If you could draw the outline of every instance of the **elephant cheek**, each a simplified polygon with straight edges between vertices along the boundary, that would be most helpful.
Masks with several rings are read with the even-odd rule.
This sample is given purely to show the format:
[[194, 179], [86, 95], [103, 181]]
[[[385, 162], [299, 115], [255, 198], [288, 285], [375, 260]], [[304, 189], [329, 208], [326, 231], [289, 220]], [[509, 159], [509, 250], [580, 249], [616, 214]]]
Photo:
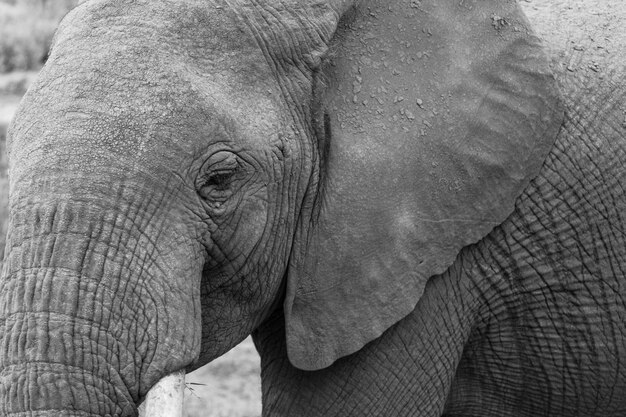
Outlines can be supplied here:
[[68, 415], [78, 412], [96, 415], [135, 416], [137, 403], [154, 383], [164, 375], [185, 367], [199, 355], [199, 292], [186, 275], [194, 270], [176, 271], [172, 258], [181, 258], [173, 249], [163, 262], [155, 256], [163, 252], [146, 238], [153, 232], [146, 228], [140, 233], [127, 225], [140, 223], [122, 215], [110, 206], [81, 202], [43, 202], [21, 205], [21, 210], [13, 209], [8, 244], [9, 250], [0, 283], [0, 416], [34, 412], [38, 415]]
[[268, 220], [268, 203], [266, 199], [256, 198], [251, 198], [240, 202], [236, 210], [235, 218], [228, 220], [229, 225], [228, 228], [234, 231], [233, 235], [226, 236], [228, 246], [232, 246], [231, 250], [238, 256], [245, 255], [246, 259], [255, 256], [254, 251], [264, 238], [263, 234], [271, 230]]

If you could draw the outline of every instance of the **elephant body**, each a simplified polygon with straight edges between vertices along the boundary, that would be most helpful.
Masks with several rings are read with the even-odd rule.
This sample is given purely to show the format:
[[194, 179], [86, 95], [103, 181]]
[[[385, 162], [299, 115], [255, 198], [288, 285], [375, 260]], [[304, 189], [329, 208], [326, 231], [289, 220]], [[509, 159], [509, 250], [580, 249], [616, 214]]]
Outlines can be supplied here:
[[[626, 356], [626, 240], [624, 219], [626, 172], [626, 98], [624, 61], [616, 58], [626, 54], [626, 15], [617, 3], [596, 8], [589, 2], [534, 1], [523, 5], [527, 16], [544, 41], [565, 105], [565, 116], [555, 143], [538, 175], [516, 201], [514, 212], [481, 241], [463, 249], [449, 270], [431, 279], [415, 310], [358, 353], [342, 359], [329, 368], [311, 373], [296, 370], [287, 360], [280, 314], [253, 334], [262, 359], [264, 415], [341, 416], [353, 415], [400, 416], [622, 416], [626, 411], [626, 370], [622, 364]], [[580, 9], [593, 10], [601, 17], [589, 23]]]
[[590, 22], [573, 19], [573, 7], [595, 7], [590, 0], [571, 2], [537, 0], [525, 5], [528, 21], [515, 1], [483, 0], [360, 1], [232, 0], [90, 0], [83, 3], [62, 22], [46, 65], [25, 98], [10, 129], [10, 224], [0, 286], [0, 415], [134, 415], [150, 388], [163, 376], [181, 369], [195, 369], [226, 351], [252, 332], [262, 360], [263, 414], [271, 416], [618, 416], [626, 414], [626, 250], [623, 218], [626, 148], [624, 124], [626, 15], [614, 0]]

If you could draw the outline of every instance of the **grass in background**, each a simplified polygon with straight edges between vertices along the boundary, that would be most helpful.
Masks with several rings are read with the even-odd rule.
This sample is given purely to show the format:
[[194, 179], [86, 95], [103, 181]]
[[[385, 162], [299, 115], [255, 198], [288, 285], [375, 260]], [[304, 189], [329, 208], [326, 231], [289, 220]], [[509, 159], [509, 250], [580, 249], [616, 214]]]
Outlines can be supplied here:
[[53, 36], [57, 26], [62, 17], [77, 4], [78, 0], [0, 0], [0, 74], [18, 70], [30, 70], [39, 69], [46, 59]]

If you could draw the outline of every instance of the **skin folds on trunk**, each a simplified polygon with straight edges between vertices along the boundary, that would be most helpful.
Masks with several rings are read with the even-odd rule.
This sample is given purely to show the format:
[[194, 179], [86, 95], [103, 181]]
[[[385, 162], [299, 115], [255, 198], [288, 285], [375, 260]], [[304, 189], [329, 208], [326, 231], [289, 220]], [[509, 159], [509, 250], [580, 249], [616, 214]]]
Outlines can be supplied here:
[[[64, 194], [63, 187], [57, 187], [57, 193], [38, 193], [12, 206], [11, 229], [8, 244], [10, 249], [0, 287], [0, 323], [2, 330], [0, 366], [0, 416], [30, 411], [42, 413], [65, 410], [72, 415], [101, 415], [132, 416], [136, 414], [136, 403], [161, 376], [162, 370], [175, 370], [185, 366], [199, 349], [199, 332], [192, 319], [196, 307], [173, 287], [168, 288], [156, 272], [167, 275], [166, 266], [155, 260], [160, 249], [135, 227], [150, 218], [148, 210], [141, 210], [131, 204], [96, 201], [57, 201], [50, 194]], [[179, 305], [174, 317], [164, 306], [172, 302]], [[31, 191], [41, 189], [41, 185], [34, 181]]]
[[[90, 242], [90, 235], [98, 234], [113, 237], [112, 230], [98, 230], [79, 220], [89, 215], [90, 208], [65, 205], [39, 204], [15, 214], [9, 244], [11, 248], [6, 265], [6, 273], [0, 285], [3, 330], [0, 383], [0, 414], [9, 415], [29, 410], [44, 412], [64, 409], [98, 415], [134, 415], [134, 399], [138, 394], [139, 382], [134, 371], [128, 372], [130, 363], [133, 367], [139, 365], [145, 352], [133, 349], [138, 344], [147, 346], [144, 332], [138, 332], [138, 326], [148, 326], [149, 317], [137, 314], [138, 324], [122, 319], [130, 307], [129, 300], [115, 296], [115, 276], [121, 272], [120, 260], [106, 260], [111, 254], [109, 242]], [[93, 267], [84, 270], [83, 259], [91, 259]], [[129, 388], [125, 391], [119, 390], [124, 386]]]

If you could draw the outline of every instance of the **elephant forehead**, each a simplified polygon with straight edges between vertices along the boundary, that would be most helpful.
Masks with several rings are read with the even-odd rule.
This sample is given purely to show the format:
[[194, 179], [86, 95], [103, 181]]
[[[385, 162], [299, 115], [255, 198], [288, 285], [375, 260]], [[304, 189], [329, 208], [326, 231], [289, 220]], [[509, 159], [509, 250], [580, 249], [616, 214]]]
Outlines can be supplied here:
[[73, 28], [60, 31], [49, 61], [25, 99], [14, 125], [14, 149], [38, 165], [63, 166], [71, 164], [80, 169], [92, 169], [115, 162], [137, 171], [144, 170], [152, 175], [159, 170], [178, 167], [201, 154], [213, 143], [227, 143], [233, 147], [252, 151], [280, 143], [278, 135], [288, 118], [281, 107], [280, 92], [272, 77], [267, 76], [267, 64], [255, 63], [255, 75], [242, 84], [240, 72], [251, 70], [235, 56], [227, 60], [219, 54], [213, 63], [196, 60], [191, 52], [185, 55], [154, 40], [137, 41], [111, 25], [106, 33], [98, 38], [98, 49], [93, 36], [83, 36]]
[[[302, 2], [298, 0], [279, 0], [263, 2], [244, 0], [101, 0], [87, 2], [72, 11], [60, 25], [55, 44], [61, 44], [70, 38], [76, 42], [91, 43], [93, 54], [102, 51], [102, 46], [114, 46], [105, 40], [115, 39], [120, 46], [140, 46], [162, 51], [177, 58], [191, 58], [200, 68], [208, 66], [213, 69], [223, 63], [234, 73], [241, 75], [245, 80], [265, 78], [271, 70], [266, 65], [268, 60], [272, 67], [296, 66], [316, 66], [326, 50], [339, 16], [333, 7], [334, 1]], [[235, 55], [240, 65], [234, 69], [231, 64]]]
[[61, 25], [56, 44], [60, 45], [69, 40], [91, 45], [87, 50], [91, 53], [100, 53], [104, 44], [108, 48], [119, 45], [132, 50], [135, 59], [154, 53], [165, 55], [167, 61], [179, 61], [203, 74], [229, 76], [234, 83], [248, 86], [271, 81], [281, 84], [285, 99], [297, 103], [309, 99], [312, 71], [319, 66], [335, 30], [339, 16], [336, 6], [344, 0], [303, 2], [299, 0], [278, 0], [261, 2], [248, 0], [152, 0], [123, 1], [101, 0], [87, 2], [73, 12]]
[[11, 147], [14, 158], [20, 158], [22, 169], [31, 170], [33, 165], [40, 169], [95, 171], [104, 166], [122, 166], [131, 173], [143, 172], [153, 177], [157, 173], [165, 177], [204, 155], [210, 146], [218, 143], [233, 149], [258, 153], [281, 142], [278, 132], [284, 131], [279, 111], [272, 94], [260, 95], [249, 92], [250, 96], [244, 102], [239, 94], [229, 94], [230, 88], [204, 80], [193, 74], [183, 77], [178, 73], [155, 82], [131, 83], [124, 79], [114, 79], [75, 73], [66, 77], [57, 77], [54, 70], [44, 72], [22, 104], [13, 126]]
[[96, 0], [83, 3], [72, 11], [61, 23], [56, 39], [56, 43], [61, 43], [68, 38], [83, 39], [105, 37], [110, 38], [113, 33], [123, 38], [125, 43], [131, 42], [166, 47], [173, 52], [189, 53], [200, 59], [204, 53], [212, 54], [213, 51], [250, 51], [256, 48], [253, 38], [237, 25], [237, 19], [230, 9], [221, 5], [222, 1], [200, 0]]
[[[267, 85], [272, 83], [274, 73], [255, 37], [243, 27], [235, 13], [209, 1], [138, 1], [100, 1], [88, 2], [79, 7], [64, 19], [56, 35], [50, 59], [52, 63], [60, 62], [66, 75], [73, 70], [93, 76], [105, 74], [107, 82], [115, 82], [117, 87], [136, 86], [138, 82], [148, 85], [158, 83], [176, 83], [177, 73], [181, 79], [192, 72], [224, 85], [245, 86], [260, 89], [267, 89]], [[170, 90], [179, 89], [181, 85], [171, 85]]]

